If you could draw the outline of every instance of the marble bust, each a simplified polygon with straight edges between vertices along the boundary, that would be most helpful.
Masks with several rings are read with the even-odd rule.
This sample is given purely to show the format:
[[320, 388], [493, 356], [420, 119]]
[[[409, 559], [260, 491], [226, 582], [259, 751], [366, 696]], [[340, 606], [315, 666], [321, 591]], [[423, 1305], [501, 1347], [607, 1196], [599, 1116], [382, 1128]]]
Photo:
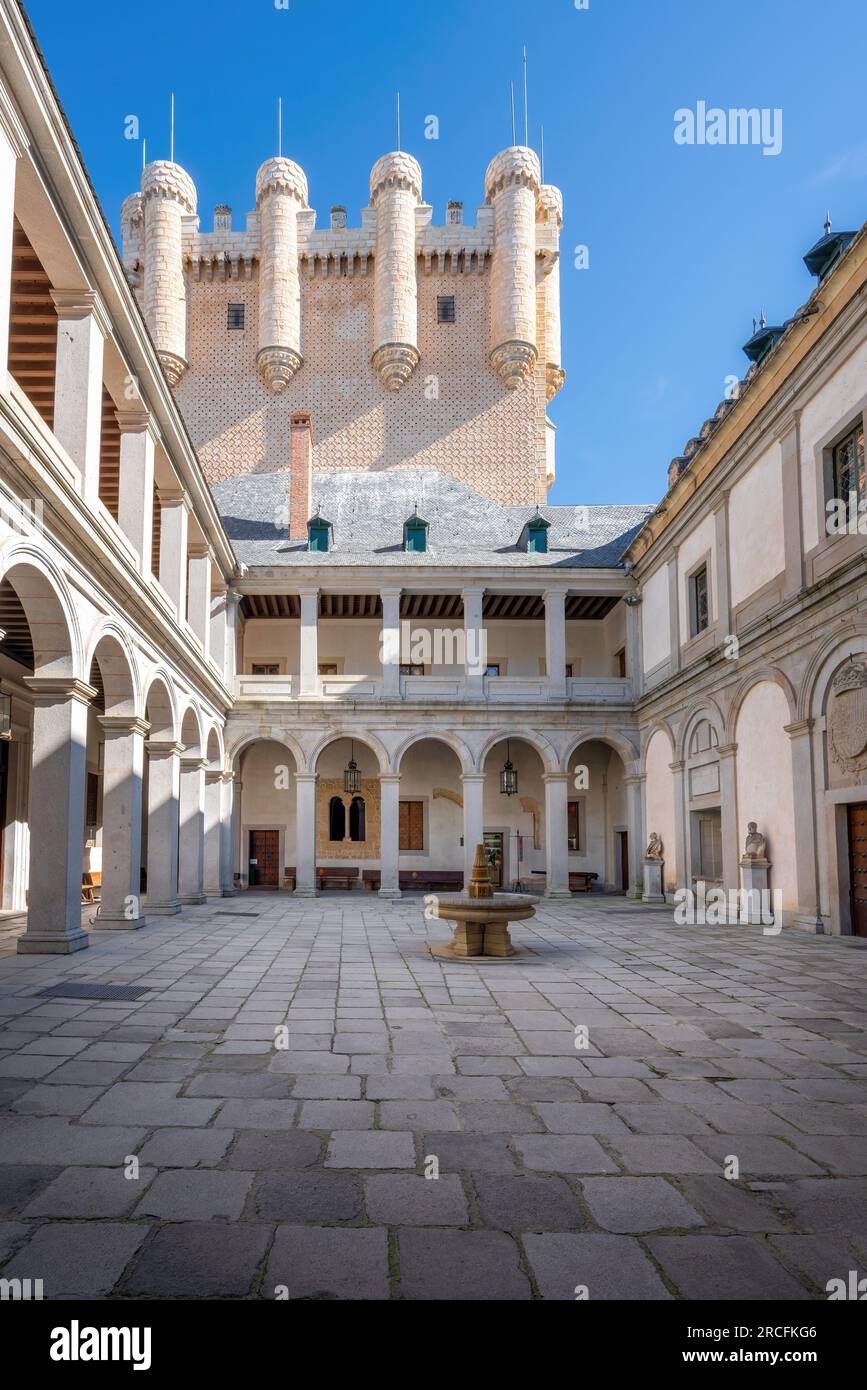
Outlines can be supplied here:
[[766, 844], [765, 837], [758, 832], [756, 822], [749, 822], [744, 854], [744, 858], [755, 859], [766, 859]]
[[662, 860], [663, 856], [663, 843], [657, 832], [652, 832], [646, 850], [645, 858]]

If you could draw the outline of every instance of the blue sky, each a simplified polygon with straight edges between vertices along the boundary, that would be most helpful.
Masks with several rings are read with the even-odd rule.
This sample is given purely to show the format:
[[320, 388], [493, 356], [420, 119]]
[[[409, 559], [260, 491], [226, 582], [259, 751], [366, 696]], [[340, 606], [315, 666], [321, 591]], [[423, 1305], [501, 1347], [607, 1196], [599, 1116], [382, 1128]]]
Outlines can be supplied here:
[[[321, 222], [333, 203], [345, 203], [357, 224], [374, 159], [394, 146], [394, 92], [402, 91], [402, 144], [422, 161], [427, 199], [442, 223], [447, 198], [463, 199], [468, 217], [483, 198], [483, 176], [489, 157], [511, 142], [508, 81], [520, 84], [522, 45], [528, 45], [531, 144], [545, 126], [546, 179], [563, 188], [566, 211], [562, 269], [565, 387], [550, 409], [558, 430], [558, 478], [552, 502], [654, 501], [664, 492], [666, 467], [724, 395], [726, 377], [748, 366], [741, 349], [760, 310], [779, 323], [805, 301], [814, 285], [800, 258], [821, 233], [826, 205], [838, 229], [857, 229], [867, 217], [867, 130], [862, 69], [867, 45], [867, 5], [858, 0], [592, 0], [580, 11], [571, 0], [288, 0], [288, 10], [269, 0], [148, 0], [145, 6], [94, 0], [29, 0], [29, 13], [115, 234], [121, 201], [138, 183], [142, 146], [124, 139], [124, 118], [138, 115], [150, 157], [168, 157], [169, 92], [176, 92], [176, 158], [195, 178], [204, 226], [217, 202], [231, 203], [238, 226], [254, 203], [255, 168], [276, 150], [276, 97], [284, 100], [284, 152], [303, 165]], [[712, 107], [782, 108], [783, 147], [775, 158], [755, 146], [678, 146], [673, 114], [702, 100]], [[439, 117], [440, 140], [425, 140], [425, 117]], [[574, 269], [574, 247], [589, 247], [589, 269]]]

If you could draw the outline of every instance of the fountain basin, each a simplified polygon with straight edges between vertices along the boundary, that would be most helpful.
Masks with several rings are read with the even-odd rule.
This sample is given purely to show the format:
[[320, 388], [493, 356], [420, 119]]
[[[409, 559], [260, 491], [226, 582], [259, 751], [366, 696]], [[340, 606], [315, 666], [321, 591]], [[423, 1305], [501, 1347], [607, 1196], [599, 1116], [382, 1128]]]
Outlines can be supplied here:
[[451, 942], [431, 945], [430, 950], [433, 956], [440, 959], [463, 960], [484, 957], [503, 959], [523, 954], [522, 950], [513, 946], [508, 929], [509, 922], [528, 919], [535, 915], [535, 905], [527, 897], [518, 894], [496, 893], [486, 897], [477, 897], [463, 893], [438, 896], [433, 913], [433, 918], [454, 921], [455, 925]]

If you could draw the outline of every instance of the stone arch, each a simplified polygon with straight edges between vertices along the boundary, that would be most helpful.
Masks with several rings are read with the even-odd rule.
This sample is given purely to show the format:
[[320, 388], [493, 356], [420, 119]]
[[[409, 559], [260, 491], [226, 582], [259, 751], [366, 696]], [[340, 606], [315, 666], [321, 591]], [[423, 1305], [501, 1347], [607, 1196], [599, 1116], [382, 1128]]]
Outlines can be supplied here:
[[688, 756], [689, 741], [698, 722], [703, 718], [711, 724], [717, 739], [717, 745], [723, 745], [726, 740], [726, 722], [721, 710], [716, 701], [708, 697], [689, 707], [679, 727], [675, 742], [675, 761], [684, 761]]
[[674, 776], [671, 765], [674, 760], [674, 741], [672, 733], [666, 721], [660, 720], [655, 723], [649, 732], [642, 755], [642, 771], [644, 775], [645, 837], [655, 832], [662, 840], [664, 867], [664, 891], [672, 891], [677, 885], [682, 866], [678, 862], [680, 849], [677, 832], [679, 810]]
[[584, 743], [597, 742], [605, 744], [618, 753], [627, 773], [632, 772], [639, 761], [639, 750], [628, 736], [617, 732], [607, 731], [600, 732], [590, 729], [585, 729], [571, 739], [561, 766], [554, 770], [568, 772], [570, 760], [574, 754]]
[[[771, 867], [771, 887], [782, 891], [784, 912], [797, 910], [798, 896], [796, 860], [795, 797], [791, 740], [785, 730], [793, 715], [788, 693], [780, 683], [770, 678], [752, 681], [740, 701], [733, 731], [737, 749], [736, 773], [737, 781], [738, 845], [743, 844], [748, 822], [755, 819], [762, 834], [766, 836]], [[801, 794], [809, 794], [809, 788], [801, 788]]]
[[83, 647], [79, 622], [67, 584], [59, 568], [35, 547], [28, 545], [12, 546], [0, 562], [0, 583], [7, 582], [14, 590], [26, 618], [32, 644], [34, 675], [44, 677], [72, 677], [86, 679], [82, 651]]
[[482, 746], [476, 760], [476, 769], [481, 773], [485, 772], [487, 759], [492, 749], [499, 744], [508, 740], [525, 743], [532, 747], [542, 761], [544, 773], [555, 773], [560, 770], [558, 756], [552, 743], [542, 735], [523, 727], [503, 729], [489, 735]]
[[301, 746], [293, 736], [283, 730], [266, 733], [253, 731], [240, 735], [224, 749], [225, 768], [227, 772], [237, 771], [242, 756], [252, 746], [260, 742], [271, 742], [283, 745], [294, 757], [297, 772], [306, 771], [306, 760]]
[[221, 728], [216, 724], [212, 724], [207, 734], [204, 747], [204, 755], [207, 761], [209, 771], [222, 771], [225, 761], [225, 750]]
[[744, 702], [754, 686], [760, 683], [773, 683], [780, 687], [785, 695], [788, 707], [788, 723], [794, 723], [797, 717], [797, 695], [790, 679], [779, 668], [772, 666], [764, 666], [750, 672], [741, 682], [736, 689], [729, 708], [726, 732], [726, 742], [736, 742], [736, 731], [739, 715]]
[[470, 774], [474, 769], [472, 755], [463, 740], [449, 732], [436, 730], [430, 731], [418, 731], [408, 735], [394, 752], [391, 762], [391, 770], [395, 773], [399, 773], [403, 759], [412, 747], [421, 742], [426, 741], [440, 742], [450, 748], [458, 758], [462, 774]]
[[124, 715], [133, 716], [139, 714], [142, 707], [139, 675], [135, 653], [127, 636], [120, 626], [112, 620], [107, 620], [92, 637], [85, 661], [85, 666], [89, 680], [95, 662], [98, 666], [104, 693], [105, 713], [111, 715]]
[[185, 755], [189, 758], [205, 757], [205, 747], [203, 733], [202, 719], [198, 709], [192, 702], [187, 704], [183, 712], [180, 723], [179, 739], [184, 746]]
[[846, 629], [837, 631], [819, 647], [808, 666], [798, 694], [797, 715], [799, 719], [823, 716], [826, 712], [832, 678], [838, 667], [849, 657], [867, 654], [867, 624], [853, 622]]
[[145, 719], [150, 723], [149, 738], [156, 742], [163, 741], [168, 742], [175, 741], [178, 736], [178, 723], [176, 699], [173, 685], [169, 676], [160, 669], [150, 675], [144, 694], [142, 706]]
[[646, 770], [647, 753], [655, 734], [662, 733], [667, 736], [671, 751], [671, 760], [675, 761], [676, 736], [668, 720], [664, 718], [658, 718], [643, 731], [640, 765], [640, 771], [642, 775]]
[[308, 766], [310, 771], [317, 772], [320, 756], [329, 746], [344, 739], [352, 741], [367, 748], [377, 761], [379, 776], [387, 775], [390, 770], [388, 753], [379, 739], [366, 730], [358, 731], [342, 728], [333, 728], [319, 740], [309, 757]]

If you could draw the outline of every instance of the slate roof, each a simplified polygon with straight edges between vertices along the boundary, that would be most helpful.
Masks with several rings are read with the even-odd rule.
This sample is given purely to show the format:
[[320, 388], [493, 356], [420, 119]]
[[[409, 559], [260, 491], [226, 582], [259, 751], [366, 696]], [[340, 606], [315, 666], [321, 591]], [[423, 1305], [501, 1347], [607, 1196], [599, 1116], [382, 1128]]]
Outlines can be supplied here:
[[[289, 477], [287, 473], [245, 474], [211, 488], [238, 559], [249, 567], [352, 565], [447, 567], [463, 564], [535, 568], [558, 567], [616, 567], [626, 547], [654, 508], [650, 505], [542, 506], [539, 513], [550, 523], [547, 554], [530, 554], [518, 549], [518, 540], [535, 507], [498, 504], [431, 468], [381, 472], [315, 473], [311, 514], [319, 507], [333, 524], [333, 547], [327, 554], [307, 552], [306, 543], [288, 540]], [[403, 550], [403, 524], [418, 507], [429, 523], [427, 552], [409, 554]]]

